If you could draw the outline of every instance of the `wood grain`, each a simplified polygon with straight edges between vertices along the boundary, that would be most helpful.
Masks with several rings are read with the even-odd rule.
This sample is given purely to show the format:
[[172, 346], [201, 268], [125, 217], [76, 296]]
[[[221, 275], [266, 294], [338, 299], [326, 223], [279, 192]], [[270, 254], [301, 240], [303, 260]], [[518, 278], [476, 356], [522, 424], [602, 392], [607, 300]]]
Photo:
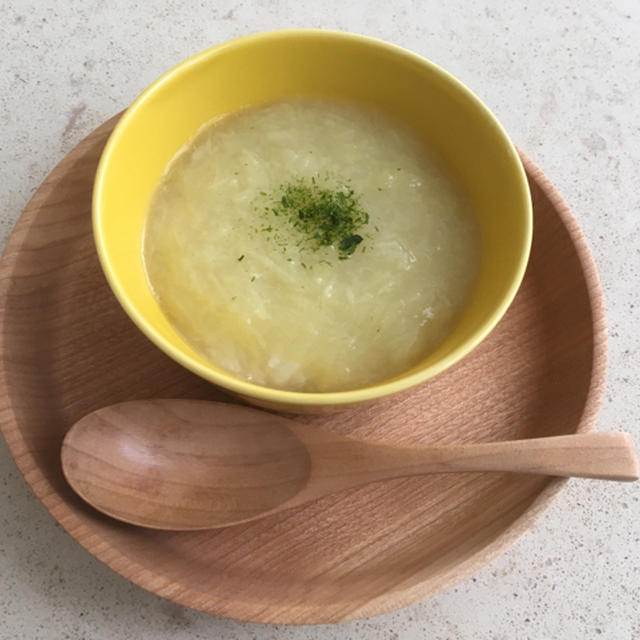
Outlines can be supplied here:
[[[464, 579], [504, 551], [546, 507], [565, 481], [524, 475], [465, 473], [392, 480], [349, 490], [262, 520], [213, 531], [189, 532], [151, 531], [117, 523], [85, 505], [66, 484], [61, 472], [59, 453], [64, 434], [80, 417], [101, 406], [132, 399], [176, 397], [228, 400], [223, 393], [175, 364], [147, 341], [120, 309], [100, 271], [91, 236], [90, 205], [93, 177], [102, 147], [115, 123], [114, 117], [77, 146], [46, 179], [21, 216], [0, 263], [0, 426], [19, 468], [47, 509], [79, 543], [111, 568], [141, 586], [171, 600], [213, 614], [263, 622], [301, 623], [338, 621], [383, 613], [426, 598]], [[527, 275], [513, 305], [493, 333], [463, 362], [418, 388], [336, 416], [306, 416], [297, 419], [346, 435], [398, 444], [482, 442], [584, 432], [593, 428], [603, 389], [606, 343], [603, 303], [597, 273], [585, 241], [565, 202], [540, 170], [524, 156], [534, 203], [534, 243]]]
[[67, 433], [60, 448], [64, 476], [78, 495], [102, 512], [124, 522], [157, 529], [186, 531], [226, 527], [271, 515], [367, 483], [426, 474], [478, 471], [522, 473], [628, 481], [638, 480], [638, 463], [631, 435], [621, 432], [585, 433], [487, 443], [455, 445], [402, 446], [355, 439], [271, 413], [231, 403], [181, 399], [154, 399], [120, 403], [104, 407], [81, 418]]

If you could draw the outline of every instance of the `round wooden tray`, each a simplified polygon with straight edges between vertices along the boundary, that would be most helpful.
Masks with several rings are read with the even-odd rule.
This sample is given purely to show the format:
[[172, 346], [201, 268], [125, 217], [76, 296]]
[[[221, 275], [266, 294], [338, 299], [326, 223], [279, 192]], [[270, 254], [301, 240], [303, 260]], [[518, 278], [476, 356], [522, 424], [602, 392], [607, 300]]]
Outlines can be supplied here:
[[[147, 530], [113, 521], [84, 504], [63, 481], [59, 458], [61, 441], [68, 428], [83, 415], [99, 407], [124, 400], [152, 397], [184, 397], [228, 400], [223, 393], [174, 363], [148, 342], [123, 313], [104, 280], [93, 245], [90, 212], [93, 177], [101, 150], [117, 119], [113, 118], [81, 142], [48, 176], [23, 213], [9, 241], [0, 268], [0, 413], [2, 430], [19, 468], [46, 508], [76, 540], [98, 559], [131, 581], [165, 598], [212, 614], [271, 623], [319, 623], [364, 617], [393, 610], [435, 594], [466, 578], [500, 554], [528, 528], [562, 486], [562, 480], [522, 475], [490, 474], [448, 474], [383, 482], [344, 492], [264, 520], [214, 531], [170, 532]], [[589, 431], [593, 428], [603, 388], [606, 344], [602, 296], [596, 270], [584, 239], [566, 204], [539, 168], [523, 156], [531, 184], [535, 217], [534, 246], [526, 278], [510, 310], [488, 339], [459, 365], [421, 387], [375, 404], [332, 416], [306, 416], [299, 419], [357, 437], [405, 444], [485, 441]]]

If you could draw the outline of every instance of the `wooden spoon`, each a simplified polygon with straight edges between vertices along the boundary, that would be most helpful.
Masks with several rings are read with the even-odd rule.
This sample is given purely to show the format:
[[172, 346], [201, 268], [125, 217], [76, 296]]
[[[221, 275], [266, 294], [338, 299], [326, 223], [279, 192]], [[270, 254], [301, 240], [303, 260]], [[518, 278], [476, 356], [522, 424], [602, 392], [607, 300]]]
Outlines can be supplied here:
[[221, 527], [259, 518], [349, 487], [396, 477], [445, 472], [489, 471], [531, 473], [559, 476], [575, 476], [630, 481], [638, 479], [638, 464], [631, 436], [621, 432], [579, 434], [505, 442], [446, 446], [402, 447], [358, 441], [289, 420], [274, 414], [230, 404], [189, 400], [147, 400], [118, 404], [95, 411], [78, 421], [65, 436], [61, 452], [63, 473], [75, 491], [97, 509], [121, 521], [158, 529], [185, 530]]

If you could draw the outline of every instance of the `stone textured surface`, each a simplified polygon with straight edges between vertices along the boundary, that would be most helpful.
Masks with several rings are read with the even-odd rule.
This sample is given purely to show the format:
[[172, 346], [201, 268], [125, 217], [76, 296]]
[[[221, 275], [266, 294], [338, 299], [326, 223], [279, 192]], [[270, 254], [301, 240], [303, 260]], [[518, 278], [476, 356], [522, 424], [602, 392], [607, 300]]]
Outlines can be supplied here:
[[[610, 369], [599, 426], [602, 430], [627, 429], [640, 441], [640, 198], [640, 6], [636, 0], [589, 0], [582, 3], [531, 2], [421, 1], [241, 1], [197, 2], [190, 0], [62, 2], [0, 1], [0, 228], [3, 244], [24, 205], [48, 171], [86, 134], [129, 102], [161, 72], [192, 53], [238, 35], [283, 27], [317, 27], [347, 30], [384, 38], [432, 59], [466, 82], [494, 111], [512, 136], [551, 176], [572, 207], [591, 244], [605, 290], [610, 332]], [[337, 638], [471, 640], [640, 639], [640, 486], [572, 480], [545, 517], [504, 556], [463, 584], [435, 598], [393, 614], [332, 627], [270, 627], [213, 618], [166, 602], [133, 586], [98, 563], [68, 537], [39, 504], [17, 470], [5, 446], [0, 441], [0, 639], [205, 639], [251, 640], [258, 637], [304, 640]]]

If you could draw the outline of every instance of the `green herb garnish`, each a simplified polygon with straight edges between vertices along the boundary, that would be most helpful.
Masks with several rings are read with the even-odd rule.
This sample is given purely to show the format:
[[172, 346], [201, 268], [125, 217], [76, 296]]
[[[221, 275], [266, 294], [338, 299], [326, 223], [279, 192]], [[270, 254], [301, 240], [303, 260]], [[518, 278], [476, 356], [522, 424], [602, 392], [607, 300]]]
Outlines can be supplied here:
[[[362, 207], [353, 189], [344, 183], [338, 182], [334, 188], [320, 186], [314, 175], [310, 180], [301, 178], [281, 186], [278, 192], [271, 196], [273, 201], [269, 209], [274, 215], [285, 219], [291, 228], [301, 236], [295, 244], [302, 250], [316, 251], [322, 247], [336, 246], [341, 260], [351, 256], [357, 247], [363, 240], [363, 236], [357, 232], [369, 222], [369, 215]], [[271, 231], [271, 225], [264, 230]]]
[[339, 246], [340, 251], [347, 255], [352, 255], [358, 245], [363, 241], [363, 237], [357, 234], [353, 234], [353, 235], [343, 238]]

